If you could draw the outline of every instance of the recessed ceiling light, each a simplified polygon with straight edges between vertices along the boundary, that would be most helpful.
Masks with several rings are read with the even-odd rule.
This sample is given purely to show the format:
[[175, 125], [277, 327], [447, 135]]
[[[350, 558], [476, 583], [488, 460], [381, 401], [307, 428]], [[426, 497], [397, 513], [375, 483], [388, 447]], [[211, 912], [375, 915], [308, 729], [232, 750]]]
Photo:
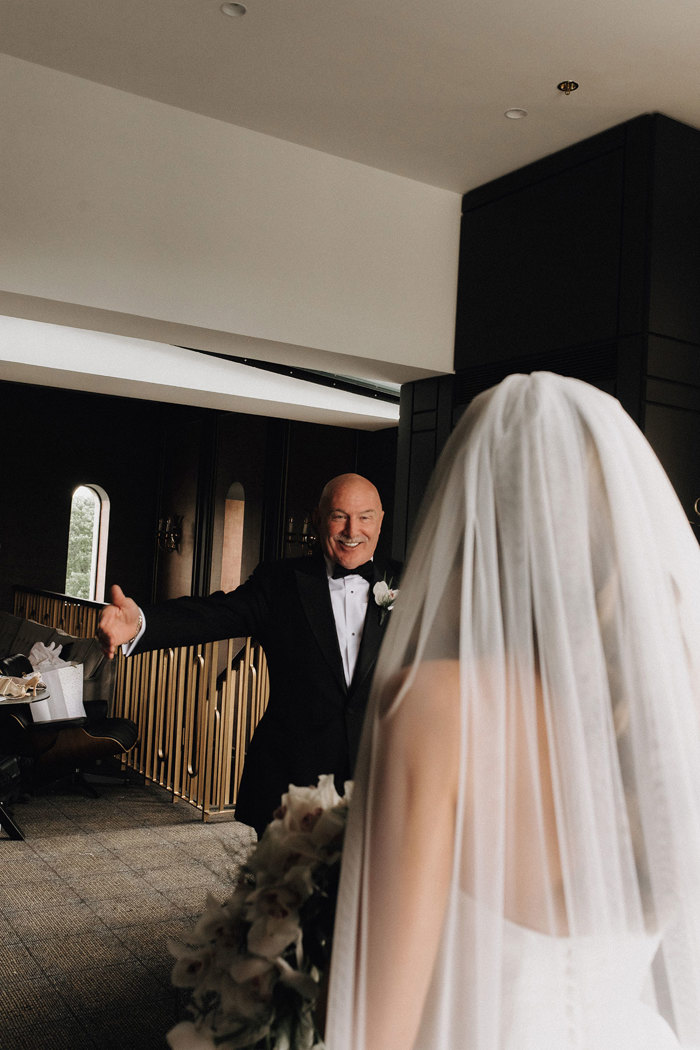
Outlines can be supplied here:
[[245, 14], [247, 9], [243, 3], [227, 2], [221, 5], [220, 10], [225, 14], [232, 17], [238, 17]]
[[504, 116], [509, 119], [516, 120], [524, 118], [528, 115], [526, 110], [519, 108], [512, 108], [505, 111]]

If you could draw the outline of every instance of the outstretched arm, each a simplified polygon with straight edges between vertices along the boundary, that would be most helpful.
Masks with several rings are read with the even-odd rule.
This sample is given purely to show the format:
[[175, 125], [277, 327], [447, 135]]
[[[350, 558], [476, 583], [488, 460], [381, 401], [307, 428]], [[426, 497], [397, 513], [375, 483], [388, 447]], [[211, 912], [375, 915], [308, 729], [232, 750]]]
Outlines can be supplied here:
[[117, 584], [111, 587], [111, 604], [104, 609], [101, 615], [97, 630], [97, 636], [104, 653], [109, 659], [113, 658], [118, 647], [130, 641], [139, 630], [140, 618], [139, 608], [134, 601], [126, 596]]

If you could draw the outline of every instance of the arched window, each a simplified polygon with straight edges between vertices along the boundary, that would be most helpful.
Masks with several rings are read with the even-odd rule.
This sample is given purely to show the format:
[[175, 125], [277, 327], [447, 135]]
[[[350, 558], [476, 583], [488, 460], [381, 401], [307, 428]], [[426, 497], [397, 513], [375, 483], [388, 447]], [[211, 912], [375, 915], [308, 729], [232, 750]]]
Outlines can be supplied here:
[[109, 514], [109, 499], [103, 489], [96, 485], [81, 485], [74, 490], [72, 497], [66, 574], [65, 593], [70, 596], [89, 600], [104, 601], [105, 567]]
[[221, 589], [225, 591], [233, 590], [241, 583], [241, 569], [245, 499], [243, 485], [234, 482], [228, 489], [225, 502], [224, 530], [221, 575]]

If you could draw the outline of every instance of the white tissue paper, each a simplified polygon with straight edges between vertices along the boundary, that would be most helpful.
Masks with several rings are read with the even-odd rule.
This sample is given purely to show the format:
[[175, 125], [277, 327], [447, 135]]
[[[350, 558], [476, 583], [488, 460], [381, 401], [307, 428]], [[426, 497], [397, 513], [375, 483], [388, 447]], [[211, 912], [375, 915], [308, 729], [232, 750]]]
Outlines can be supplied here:
[[52, 642], [49, 646], [41, 642], [36, 642], [30, 651], [28, 658], [34, 670], [41, 672], [56, 667], [64, 666], [68, 663], [59, 656], [62, 651], [62, 646]]
[[60, 656], [63, 646], [52, 643], [48, 646], [38, 641], [33, 645], [28, 658], [35, 671], [39, 671], [49, 694], [46, 699], [30, 704], [33, 722], [46, 722], [87, 717], [83, 703], [83, 669], [81, 664], [65, 661]]

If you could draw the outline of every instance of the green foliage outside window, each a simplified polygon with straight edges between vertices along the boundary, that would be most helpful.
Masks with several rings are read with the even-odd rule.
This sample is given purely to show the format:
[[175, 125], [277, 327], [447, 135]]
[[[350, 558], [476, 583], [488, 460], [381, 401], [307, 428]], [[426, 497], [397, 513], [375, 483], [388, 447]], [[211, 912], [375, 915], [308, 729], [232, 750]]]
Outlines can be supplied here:
[[70, 523], [65, 591], [70, 596], [89, 600], [93, 598], [98, 536], [100, 501], [95, 491], [85, 486], [79, 486], [73, 495]]

